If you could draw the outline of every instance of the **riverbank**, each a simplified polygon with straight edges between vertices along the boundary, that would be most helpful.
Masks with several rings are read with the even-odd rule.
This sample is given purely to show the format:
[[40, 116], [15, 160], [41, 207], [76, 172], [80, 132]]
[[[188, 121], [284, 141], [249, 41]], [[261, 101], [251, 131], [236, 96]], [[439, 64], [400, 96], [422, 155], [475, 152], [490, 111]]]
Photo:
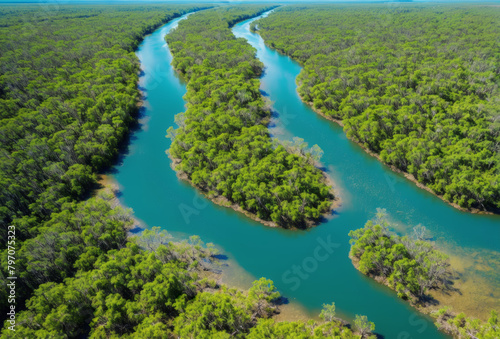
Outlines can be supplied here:
[[112, 196], [108, 200], [109, 204], [114, 208], [118, 206], [126, 210], [131, 210], [131, 217], [134, 223], [126, 229], [129, 231], [140, 229], [142, 230], [146, 228], [146, 224], [135, 216], [130, 208], [124, 205], [120, 202], [118, 197], [120, 193], [120, 189], [118, 185], [114, 179], [110, 176], [105, 174], [99, 174], [98, 185], [100, 186], [93, 192], [92, 196], [97, 196], [102, 193]]
[[[408, 299], [408, 303], [419, 312], [429, 316], [433, 313], [446, 306], [441, 304], [438, 299], [433, 299], [423, 304], [417, 303], [413, 300]], [[353, 256], [349, 255], [353, 265], [360, 273], [376, 281], [376, 282], [386, 286], [395, 292], [395, 289], [391, 286], [386, 278], [379, 276], [375, 276], [371, 274], [364, 274], [360, 271], [359, 266], [359, 260]], [[445, 333], [452, 335], [452, 331], [450, 330], [449, 325], [444, 318], [438, 319], [436, 321], [436, 326]], [[435, 305], [436, 300], [439, 304]], [[456, 316], [455, 312], [452, 316]], [[441, 326], [437, 326], [438, 323]]]
[[[445, 199], [443, 195], [438, 194], [428, 187], [417, 180], [413, 174], [403, 171], [393, 165], [388, 164], [384, 162], [381, 158], [379, 154], [372, 151], [367, 148], [360, 142], [346, 135], [347, 138], [362, 148], [366, 153], [375, 158], [393, 171], [400, 174], [404, 175], [405, 178], [412, 182], [418, 187], [434, 195], [446, 203], [459, 210], [464, 212], [468, 212], [473, 214], [494, 215], [498, 215], [500, 211], [498, 212], [487, 211], [474, 208], [467, 209], [462, 207], [457, 204], [452, 202]], [[326, 114], [320, 110], [314, 107], [313, 103], [305, 101], [298, 91], [298, 87], [302, 84], [297, 83], [297, 93], [301, 100], [310, 107], [313, 111], [321, 116], [326, 119], [336, 123], [337, 124], [342, 127], [344, 127], [344, 123], [340, 120]]]
[[[220, 206], [229, 208], [244, 215], [249, 218], [262, 224], [269, 227], [278, 227], [293, 230], [303, 229], [302, 228], [294, 227], [287, 228], [280, 226], [277, 222], [262, 219], [255, 214], [244, 209], [239, 205], [230, 201], [225, 197], [221, 195], [213, 196], [209, 195], [207, 191], [200, 187], [192, 183], [187, 174], [177, 168], [181, 161], [180, 159], [173, 158], [169, 153], [168, 155], [171, 161], [171, 167], [176, 173], [178, 178], [187, 182], [191, 185], [199, 190], [207, 199]], [[331, 217], [332, 213], [341, 206], [341, 202], [340, 198], [336, 197], [334, 193], [334, 185], [333, 181], [325, 172], [321, 171], [323, 176], [323, 183], [329, 187], [330, 187], [330, 194], [334, 197], [331, 203], [329, 211], [322, 214], [323, 219]], [[306, 222], [305, 229], [314, 227], [320, 224], [321, 220], [308, 220]]]
[[[477, 286], [470, 286], [459, 277], [457, 270], [452, 265], [453, 283], [453, 287], [449, 289], [434, 289], [427, 292], [427, 300], [423, 301], [415, 299], [405, 299], [409, 304], [419, 312], [425, 315], [430, 316], [434, 319], [436, 327], [441, 331], [449, 335], [456, 335], [458, 328], [454, 323], [448, 322], [463, 313], [466, 317], [470, 317], [479, 321], [483, 324], [487, 323], [490, 316], [491, 309], [487, 311], [483, 309], [480, 315], [476, 313], [475, 307], [477, 303], [466, 303], [465, 308], [461, 299], [463, 295], [468, 293], [470, 289], [473, 289]], [[395, 287], [391, 285], [386, 277], [378, 276], [371, 274], [365, 274], [360, 271], [359, 259], [349, 255], [352, 263], [358, 272], [374, 280], [378, 283], [386, 286], [396, 293]], [[463, 287], [468, 289], [467, 291], [462, 290]], [[450, 304], [448, 301], [452, 301]]]
[[[209, 279], [216, 281], [218, 285], [223, 285], [243, 291], [248, 291], [252, 284], [257, 278], [253, 276], [246, 271], [235, 261], [230, 258], [225, 260], [218, 260], [218, 264], [219, 270], [208, 270], [199, 272], [200, 276]], [[271, 317], [277, 322], [292, 321], [302, 321], [306, 322], [312, 319], [318, 321], [320, 320], [318, 314], [312, 314], [306, 310], [303, 306], [296, 302], [291, 301], [283, 304], [277, 305], [276, 313]], [[101, 174], [98, 182], [101, 187], [94, 191], [93, 196], [98, 196], [101, 192], [107, 194], [112, 194], [112, 198], [108, 200], [113, 208], [118, 206], [124, 209], [130, 209], [119, 201], [120, 188], [111, 175]], [[132, 211], [131, 217], [135, 222], [129, 229], [128, 237], [138, 236], [130, 230], [138, 228], [143, 230], [149, 227], [135, 216]], [[164, 228], [168, 231], [168, 227]], [[181, 241], [180, 239], [174, 241]]]

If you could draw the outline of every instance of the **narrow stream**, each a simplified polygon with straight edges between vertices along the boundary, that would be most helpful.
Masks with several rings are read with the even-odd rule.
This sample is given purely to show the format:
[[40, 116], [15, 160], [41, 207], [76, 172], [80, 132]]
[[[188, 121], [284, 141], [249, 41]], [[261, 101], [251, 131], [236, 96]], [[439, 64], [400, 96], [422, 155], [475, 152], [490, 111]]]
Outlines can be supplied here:
[[[289, 139], [297, 136], [305, 139], [310, 145], [317, 144], [325, 151], [322, 161], [337, 184], [337, 190], [344, 204], [329, 221], [307, 231], [289, 231], [266, 227], [229, 209], [218, 206], [202, 197], [194, 188], [178, 179], [165, 152], [170, 143], [165, 137], [166, 129], [174, 124], [174, 116], [185, 110], [183, 96], [186, 91], [185, 85], [170, 65], [173, 58], [163, 37], [185, 16], [166, 24], [144, 39], [137, 52], [143, 70], [139, 86], [146, 96], [139, 130], [133, 133], [128, 150], [111, 174], [120, 188], [119, 201], [134, 210], [136, 217], [149, 226], [160, 226], [179, 238], [197, 234], [203, 241], [216, 243], [230, 259], [242, 268], [235, 280], [248, 285], [252, 279], [263, 276], [273, 280], [282, 294], [302, 306], [313, 315], [319, 313], [322, 303], [335, 302], [339, 315], [350, 321], [357, 314], [363, 314], [376, 324], [376, 332], [387, 338], [447, 338], [432, 325], [432, 319], [423, 316], [397, 297], [394, 292], [359, 273], [352, 265], [348, 257], [349, 247], [348, 230], [362, 227], [366, 221], [374, 216], [377, 208], [386, 208], [402, 234], [410, 230], [403, 225], [423, 224], [430, 230], [438, 245], [460, 255], [475, 253], [474, 260], [481, 260], [484, 268], [484, 278], [493, 285], [481, 289], [481, 297], [499, 300], [497, 265], [500, 246], [500, 218], [496, 216], [470, 215], [454, 209], [388, 169], [347, 139], [340, 127], [320, 117], [301, 102], [296, 92], [295, 78], [301, 67], [290, 59], [266, 47], [258, 35], [250, 33], [248, 28], [252, 18], [233, 27], [234, 35], [244, 38], [258, 50], [257, 56], [267, 67], [261, 83], [263, 94], [269, 96], [278, 115], [271, 130], [276, 137]], [[477, 272], [464, 268], [464, 277]], [[189, 19], [196, 20], [196, 13]]]

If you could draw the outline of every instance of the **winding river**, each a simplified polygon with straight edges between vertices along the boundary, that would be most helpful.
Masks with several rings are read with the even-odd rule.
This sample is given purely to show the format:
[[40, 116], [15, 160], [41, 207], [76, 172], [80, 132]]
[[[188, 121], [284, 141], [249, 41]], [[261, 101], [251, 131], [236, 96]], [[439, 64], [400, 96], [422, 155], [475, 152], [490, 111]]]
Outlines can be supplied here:
[[270, 132], [280, 139], [289, 139], [295, 136], [303, 138], [311, 145], [318, 144], [324, 151], [322, 163], [336, 183], [336, 189], [342, 200], [342, 206], [331, 218], [315, 228], [307, 231], [288, 231], [266, 227], [226, 208], [218, 206], [205, 199], [188, 184], [179, 180], [170, 166], [170, 160], [165, 154], [170, 142], [165, 136], [167, 127], [174, 125], [174, 116], [186, 109], [182, 98], [186, 91], [185, 85], [170, 65], [173, 58], [163, 37], [185, 16], [168, 23], [146, 37], [136, 52], [143, 70], [139, 85], [145, 96], [139, 127], [132, 135], [128, 149], [111, 174], [120, 189], [119, 199], [126, 206], [133, 208], [136, 217], [149, 226], [160, 226], [179, 238], [198, 234], [203, 241], [216, 243], [239, 270], [238, 275], [241, 285], [248, 285], [252, 279], [263, 276], [272, 279], [282, 294], [314, 316], [318, 313], [323, 303], [335, 302], [339, 315], [351, 321], [355, 314], [363, 314], [376, 324], [376, 332], [387, 338], [447, 338], [432, 325], [432, 319], [422, 315], [398, 298], [394, 292], [359, 273], [352, 265], [349, 258], [349, 231], [363, 226], [368, 219], [373, 218], [377, 208], [385, 208], [396, 225], [396, 232], [405, 233], [410, 231], [407, 225], [423, 224], [428, 228], [439, 247], [447, 251], [461, 270], [464, 280], [479, 288], [463, 291], [463, 298], [470, 294], [471, 305], [477, 305], [479, 300], [484, 300], [483, 305], [497, 306], [500, 299], [498, 272], [498, 258], [500, 247], [500, 220], [498, 216], [474, 215], [458, 211], [390, 170], [345, 137], [341, 127], [320, 117], [301, 101], [296, 92], [295, 78], [302, 68], [294, 61], [266, 47], [260, 36], [249, 32], [249, 25], [253, 19], [237, 24], [233, 29], [235, 36], [244, 38], [257, 49], [257, 57], [267, 66], [261, 81], [262, 92], [272, 100], [276, 114]]

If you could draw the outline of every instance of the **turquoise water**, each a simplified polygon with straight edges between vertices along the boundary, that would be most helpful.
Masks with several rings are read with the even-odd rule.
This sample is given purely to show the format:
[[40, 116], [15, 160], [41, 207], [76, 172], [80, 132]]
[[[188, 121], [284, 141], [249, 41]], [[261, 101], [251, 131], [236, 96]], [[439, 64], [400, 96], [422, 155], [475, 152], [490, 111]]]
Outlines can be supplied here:
[[112, 175], [119, 185], [121, 202], [134, 210], [136, 216], [149, 226], [160, 226], [179, 238], [195, 234], [207, 242], [212, 242], [219, 246], [230, 259], [235, 261], [253, 277], [266, 277], [272, 279], [283, 295], [300, 304], [312, 313], [318, 313], [323, 303], [336, 302], [337, 310], [347, 319], [352, 319], [355, 314], [364, 314], [377, 325], [376, 332], [387, 338], [446, 338], [434, 326], [431, 319], [419, 314], [387, 288], [356, 272], [349, 259], [348, 230], [362, 227], [367, 220], [373, 217], [377, 207], [385, 208], [396, 223], [416, 225], [421, 222], [430, 230], [438, 243], [452, 243], [455, 247], [499, 251], [500, 221], [498, 217], [475, 215], [460, 212], [391, 171], [366, 154], [356, 145], [346, 139], [341, 128], [317, 115], [301, 102], [296, 93], [295, 78], [300, 71], [300, 66], [287, 57], [265, 47], [260, 36], [248, 32], [249, 20], [235, 26], [233, 32], [238, 36], [244, 36], [258, 51], [257, 57], [266, 65], [261, 87], [273, 102], [278, 115], [270, 132], [280, 138], [302, 137], [311, 145], [317, 144], [326, 152], [321, 160], [336, 183], [343, 205], [328, 221], [309, 231], [288, 231], [266, 227], [242, 216], [232, 210], [215, 205], [198, 194], [194, 188], [178, 179], [165, 152], [170, 142], [165, 137], [166, 129], [174, 124], [174, 115], [185, 110], [182, 97], [187, 90], [170, 65], [172, 58], [164, 39], [165, 34], [176, 25], [181, 18], [166, 24], [144, 39], [137, 52], [143, 69], [139, 84], [145, 95], [145, 104], [139, 130], [133, 133], [128, 150], [120, 163], [114, 169]]

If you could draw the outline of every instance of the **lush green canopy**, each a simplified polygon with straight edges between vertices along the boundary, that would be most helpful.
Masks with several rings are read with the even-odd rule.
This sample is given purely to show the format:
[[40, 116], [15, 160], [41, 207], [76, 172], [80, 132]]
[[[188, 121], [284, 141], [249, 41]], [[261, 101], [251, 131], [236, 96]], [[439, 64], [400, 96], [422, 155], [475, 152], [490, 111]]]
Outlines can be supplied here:
[[418, 301], [425, 301], [427, 297], [426, 293], [431, 289], [448, 287], [451, 274], [449, 268], [448, 257], [434, 248], [432, 244], [420, 238], [407, 236], [401, 237], [390, 232], [388, 223], [383, 217], [379, 217], [375, 220], [367, 222], [364, 228], [349, 232], [351, 247], [350, 254], [360, 271], [365, 274], [382, 277], [397, 291], [399, 296], [405, 299], [414, 298]]
[[261, 74], [262, 64], [255, 58], [255, 50], [243, 39], [236, 39], [229, 28], [232, 23], [261, 13], [270, 7], [251, 5], [204, 11], [195, 14], [185, 21], [181, 22], [176, 30], [167, 36], [174, 57], [173, 65], [188, 81], [186, 99], [188, 103], [188, 110], [177, 117], [178, 129], [169, 128], [168, 135], [173, 141], [169, 154], [178, 162], [177, 169], [187, 174], [192, 183], [212, 196], [221, 195], [265, 220], [271, 220], [285, 227], [295, 226], [304, 228], [307, 220], [317, 220], [330, 206], [330, 196], [329, 187], [323, 183], [321, 171], [315, 168], [311, 156], [302, 157], [274, 144], [266, 127], [270, 114], [259, 91], [259, 81], [255, 77]]
[[298, 78], [299, 92], [303, 99], [328, 116], [342, 121], [347, 135], [368, 149], [379, 154], [383, 161], [413, 175], [416, 179], [447, 200], [466, 208], [495, 209], [500, 208], [500, 103], [499, 98], [500, 68], [500, 8], [495, 6], [394, 4], [390, 5], [362, 5], [287, 6], [277, 9], [274, 13], [256, 23], [256, 27], [268, 45], [300, 61], [304, 67]]
[[[134, 118], [139, 97], [137, 83], [139, 66], [133, 51], [143, 36], [170, 19], [198, 7], [162, 5], [133, 6], [62, 6], [50, 7], [2, 6], [0, 20], [0, 208], [3, 251], [6, 247], [7, 224], [16, 226], [16, 331], [9, 330], [10, 323], [4, 322], [1, 338], [173, 338], [225, 338], [246, 336], [260, 318], [269, 318], [276, 310], [274, 300], [280, 296], [272, 282], [262, 277], [246, 292], [227, 288], [206, 277], [216, 263], [213, 245], [204, 245], [196, 235], [181, 243], [173, 243], [168, 235], [155, 228], [144, 231], [140, 238], [127, 239], [127, 229], [134, 223], [129, 211], [113, 206], [112, 195], [104, 192], [89, 198], [98, 171], [111, 163]], [[229, 17], [221, 11], [228, 24], [249, 16], [248, 7], [239, 12], [233, 8]], [[0, 291], [0, 310], [5, 320], [7, 307], [6, 284], [2, 283]], [[351, 332], [340, 323], [329, 324], [329, 333], [346, 333], [352, 338]], [[1, 255], [2, 281], [6, 281], [7, 254]], [[248, 91], [258, 89], [258, 82], [252, 81]], [[256, 71], [261, 67], [250, 52]], [[261, 126], [261, 134], [267, 137], [265, 127]], [[278, 326], [271, 319], [266, 326]], [[308, 324], [311, 330], [320, 325]], [[259, 142], [247, 136], [248, 142]]]
[[[96, 182], [96, 172], [111, 164], [134, 119], [140, 94], [137, 88], [139, 66], [137, 58], [133, 52], [145, 34], [152, 32], [156, 27], [197, 7], [189, 5], [173, 6], [36, 6], [0, 6], [0, 242], [3, 277], [6, 269], [7, 225], [15, 225], [16, 266], [19, 278], [16, 290], [18, 310], [22, 308], [24, 301], [39, 284], [52, 281], [59, 282], [74, 275], [78, 269], [91, 268], [97, 257], [111, 249], [123, 247], [126, 235], [125, 228], [131, 223], [130, 218], [119, 209], [113, 210], [106, 201], [92, 199], [83, 203], [76, 202], [88, 197]], [[6, 287], [3, 283], [0, 288], [0, 303], [1, 319], [5, 318], [7, 306]]]

